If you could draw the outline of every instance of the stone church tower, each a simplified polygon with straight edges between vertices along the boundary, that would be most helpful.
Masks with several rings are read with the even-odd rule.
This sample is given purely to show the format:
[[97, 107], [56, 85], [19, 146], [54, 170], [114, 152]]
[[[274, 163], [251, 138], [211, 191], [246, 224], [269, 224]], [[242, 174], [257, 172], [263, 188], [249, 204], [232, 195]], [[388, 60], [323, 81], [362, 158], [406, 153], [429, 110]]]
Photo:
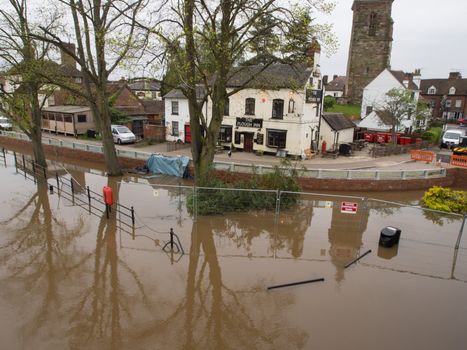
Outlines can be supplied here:
[[393, 27], [393, 21], [391, 17], [392, 4], [394, 0], [355, 0], [352, 7], [353, 13], [353, 22], [347, 70], [347, 77], [346, 96], [349, 103], [361, 104], [362, 95], [364, 87], [386, 68], [390, 68], [390, 60], [392, 43]]

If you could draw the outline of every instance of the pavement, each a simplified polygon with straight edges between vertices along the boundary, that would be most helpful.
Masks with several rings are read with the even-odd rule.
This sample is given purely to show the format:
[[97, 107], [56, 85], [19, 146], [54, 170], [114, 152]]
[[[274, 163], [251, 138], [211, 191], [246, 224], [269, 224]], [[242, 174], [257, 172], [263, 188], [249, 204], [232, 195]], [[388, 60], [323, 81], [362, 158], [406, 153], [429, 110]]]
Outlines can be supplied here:
[[[355, 152], [350, 157], [340, 156], [335, 159], [329, 158], [322, 158], [319, 154], [309, 160], [298, 160], [299, 166], [304, 166], [309, 169], [341, 169], [350, 170], [367, 169], [372, 170], [376, 169], [399, 170], [436, 169], [440, 167], [451, 167], [446, 163], [437, 164], [437, 163], [416, 162], [411, 160], [410, 154], [405, 154], [395, 155], [377, 158], [373, 158], [370, 153], [371, 145], [368, 145], [360, 151]], [[224, 162], [240, 164], [255, 165], [276, 165], [280, 164], [281, 158], [271, 155], [266, 155], [258, 156], [253, 153], [238, 151], [234, 151], [229, 158], [227, 150], [215, 154], [215, 160], [219, 162]], [[160, 153], [169, 156], [173, 156], [182, 155], [191, 157], [191, 150], [189, 145], [179, 145], [180, 148], [169, 152], [167, 143], [160, 143], [152, 145], [133, 144], [125, 145], [115, 145], [118, 149], [152, 153]], [[88, 140], [77, 140], [71, 136], [43, 134], [45, 137], [90, 144], [96, 144], [101, 145], [100, 141]], [[434, 146], [431, 150], [437, 154], [450, 154], [450, 151], [442, 150]]]

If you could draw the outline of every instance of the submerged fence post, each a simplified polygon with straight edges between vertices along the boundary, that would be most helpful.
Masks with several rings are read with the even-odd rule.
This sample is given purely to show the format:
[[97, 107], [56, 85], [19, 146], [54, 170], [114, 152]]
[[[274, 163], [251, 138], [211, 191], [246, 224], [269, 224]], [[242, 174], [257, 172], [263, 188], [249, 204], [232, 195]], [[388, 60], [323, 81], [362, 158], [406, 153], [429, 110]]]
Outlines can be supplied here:
[[278, 223], [279, 219], [280, 212], [281, 198], [281, 190], [278, 189], [277, 191], [276, 198], [276, 208], [275, 212], [276, 216], [276, 220]]
[[463, 233], [464, 228], [467, 215], [464, 215], [462, 224], [460, 230], [458, 238], [456, 244], [455, 249], [457, 250], [459, 249], [461, 240]]
[[131, 206], [131, 216], [133, 228], [135, 225], [135, 217], [134, 208], [135, 207]]
[[15, 151], [14, 153], [15, 170], [17, 174], [18, 172], [17, 159], [17, 155]]
[[24, 176], [26, 179], [26, 168], [25, 157], [23, 153], [22, 157], [23, 165]]
[[59, 184], [59, 176], [57, 171], [56, 174], [56, 179], [57, 185], [57, 189], [58, 191], [60, 187], [59, 186], [60, 182]]

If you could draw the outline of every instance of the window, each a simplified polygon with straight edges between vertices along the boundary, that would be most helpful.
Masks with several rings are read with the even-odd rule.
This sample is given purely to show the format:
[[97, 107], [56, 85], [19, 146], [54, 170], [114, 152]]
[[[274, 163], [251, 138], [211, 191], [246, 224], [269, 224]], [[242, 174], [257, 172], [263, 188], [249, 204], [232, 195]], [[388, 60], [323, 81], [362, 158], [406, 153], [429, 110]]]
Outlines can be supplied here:
[[219, 135], [219, 141], [222, 142], [232, 142], [232, 126], [225, 125], [221, 125]]
[[377, 14], [376, 12], [372, 12], [370, 15], [369, 28], [369, 36], [374, 36], [376, 35], [377, 23]]
[[295, 111], [295, 101], [292, 99], [289, 100], [288, 113], [294, 113]]
[[450, 108], [451, 106], [451, 100], [447, 99], [449, 100], [446, 100], [446, 105], [445, 103], [446, 108]]
[[237, 132], [235, 132], [234, 137], [235, 135], [234, 142], [236, 144], [241, 144], [241, 133]]
[[247, 98], [245, 102], [245, 115], [255, 115], [255, 99], [253, 98]]
[[285, 148], [286, 146], [286, 139], [287, 131], [285, 130], [281, 130], [267, 129], [267, 146], [273, 148]]
[[437, 101], [434, 100], [430, 101], [430, 104], [431, 108], [435, 108], [436, 104], [436, 102]]
[[[172, 121], [172, 136], [174, 136], [178, 137], [179, 135], [179, 122], [177, 121]], [[177, 104], [178, 106], [178, 101]]]
[[224, 116], [229, 116], [229, 103], [230, 105], [229, 101], [230, 102], [229, 98], [226, 98], [224, 104]]
[[460, 108], [462, 105], [462, 100], [456, 100], [455, 105], [456, 108]]
[[72, 116], [70, 115], [65, 115], [64, 117], [64, 121], [68, 123], [72, 123]]
[[275, 99], [273, 100], [272, 113], [272, 118], [277, 119], [283, 119], [284, 105], [284, 100], [280, 99]]
[[60, 114], [55, 114], [55, 119], [58, 123], [58, 121], [62, 122], [63, 120], [63, 116]]
[[435, 87], [434, 88], [433, 86], [428, 89], [428, 94], [432, 95], [436, 94], [436, 90], [437, 91]]
[[178, 115], [179, 113], [179, 102], [177, 101], [172, 101], [171, 104], [172, 115]]
[[451, 87], [449, 90], [449, 95], [454, 95], [456, 92], [456, 88], [455, 87]]
[[87, 119], [87, 116], [85, 115], [78, 115], [77, 118], [77, 122], [80, 123], [86, 123]]
[[366, 109], [366, 116], [368, 116], [373, 110], [373, 106], [367, 106]]

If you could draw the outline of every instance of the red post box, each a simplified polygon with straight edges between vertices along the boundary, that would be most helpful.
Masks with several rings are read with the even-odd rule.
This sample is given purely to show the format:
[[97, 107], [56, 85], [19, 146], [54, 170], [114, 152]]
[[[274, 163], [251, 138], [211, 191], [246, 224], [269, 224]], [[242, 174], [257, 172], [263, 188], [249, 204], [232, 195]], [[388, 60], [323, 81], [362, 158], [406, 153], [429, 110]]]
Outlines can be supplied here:
[[103, 189], [103, 195], [104, 201], [106, 205], [111, 206], [113, 203], [113, 197], [112, 188], [108, 186], [104, 186]]

